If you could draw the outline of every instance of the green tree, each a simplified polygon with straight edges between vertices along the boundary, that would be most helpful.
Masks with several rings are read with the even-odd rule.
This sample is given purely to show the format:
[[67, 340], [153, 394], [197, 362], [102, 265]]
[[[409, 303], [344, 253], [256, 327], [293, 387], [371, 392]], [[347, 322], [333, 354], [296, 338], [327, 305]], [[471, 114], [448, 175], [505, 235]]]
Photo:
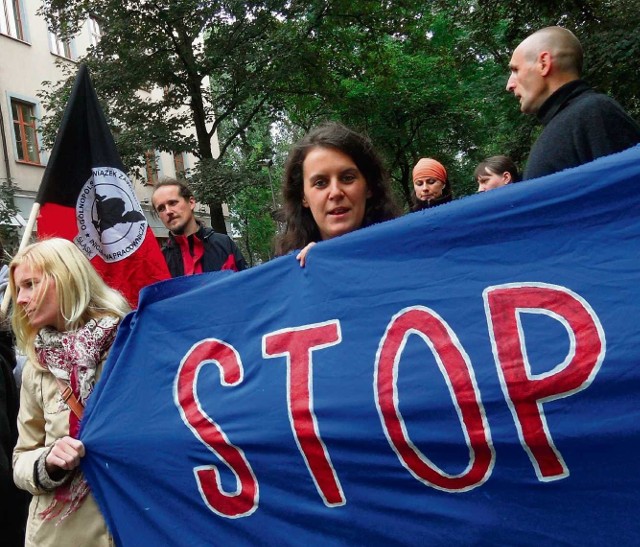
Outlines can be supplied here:
[[[197, 0], [161, 0], [153, 2], [134, 0], [46, 0], [42, 11], [52, 28], [62, 37], [72, 36], [89, 15], [101, 24], [102, 38], [84, 60], [90, 67], [98, 95], [104, 99], [105, 110], [114, 127], [120, 152], [127, 167], [141, 164], [144, 151], [151, 148], [175, 152], [188, 151], [200, 158], [200, 179], [208, 180], [206, 198], [211, 207], [212, 225], [217, 231], [226, 232], [221, 204], [228, 196], [229, 187], [221, 182], [227, 174], [221, 165], [226, 154], [241, 133], [249, 128], [257, 114], [273, 111], [279, 93], [288, 87], [291, 57], [297, 57], [297, 36], [309, 30], [294, 23], [304, 21], [308, 9], [298, 4], [263, 0], [216, 2], [201, 2]], [[59, 108], [64, 102], [65, 88], [61, 87], [48, 97], [47, 107]], [[154, 100], [141, 100], [139, 89], [163, 89], [162, 97]], [[219, 154], [212, 153], [212, 141], [217, 134], [219, 138]], [[46, 129], [50, 135], [55, 133], [57, 124], [55, 116]], [[184, 134], [184, 127], [195, 127], [195, 137]], [[223, 134], [220, 130], [224, 123], [230, 130]]]
[[463, 31], [455, 27], [446, 13], [431, 11], [416, 2], [403, 2], [400, 10], [370, 12], [367, 18], [360, 20], [355, 17], [348, 27], [334, 25], [332, 19], [326, 18], [318, 30], [315, 41], [305, 47], [314, 48], [312, 55], [319, 65], [317, 73], [322, 75], [314, 98], [293, 96], [288, 101], [288, 114], [304, 126], [323, 118], [336, 118], [369, 135], [385, 158], [397, 187], [399, 197], [408, 208], [412, 193], [412, 167], [421, 156], [434, 156], [448, 167], [457, 192], [463, 194], [471, 191], [462, 185], [470, 151], [475, 149], [477, 140], [484, 127], [481, 110], [490, 108], [478, 90], [478, 65], [471, 66], [460, 59], [456, 48], [458, 37]]
[[273, 256], [273, 238], [276, 231], [276, 223], [273, 217], [272, 197], [270, 189], [257, 184], [253, 186], [247, 185], [235, 194], [230, 202], [231, 220], [232, 226], [239, 236], [237, 241], [244, 255], [250, 266], [270, 260]]
[[6, 264], [15, 253], [20, 245], [18, 229], [16, 223], [16, 215], [18, 215], [18, 210], [14, 202], [15, 189], [10, 179], [2, 179], [0, 183], [0, 264]]
[[[599, 90], [610, 92], [637, 117], [640, 112], [640, 84], [636, 77], [640, 61], [640, 12], [635, 8], [636, 0], [562, 0], [551, 3], [540, 0], [437, 0], [427, 4], [413, 0], [382, 2], [370, 0], [311, 0], [307, 2], [239, 1], [202, 3], [195, 0], [124, 1], [106, 0], [48, 0], [44, 8], [54, 28], [71, 34], [89, 13], [101, 23], [105, 36], [87, 59], [118, 136], [118, 146], [130, 165], [148, 148], [194, 152], [201, 160], [193, 179], [199, 200], [212, 204], [213, 227], [223, 232], [220, 202], [233, 201], [241, 217], [250, 198], [269, 201], [269, 192], [244, 191], [247, 185], [268, 189], [260, 159], [272, 157], [277, 171], [283, 164], [282, 141], [292, 142], [322, 119], [336, 119], [369, 134], [390, 168], [399, 199], [408, 205], [412, 191], [411, 170], [419, 157], [431, 156], [441, 160], [449, 170], [457, 196], [476, 191], [471, 176], [476, 163], [488, 155], [507, 153], [522, 167], [539, 129], [534, 118], [522, 115], [513, 97], [505, 91], [510, 53], [523, 38], [538, 28], [559, 23], [574, 31], [585, 45], [587, 77]], [[138, 100], [136, 89], [164, 88], [163, 98], [153, 103]], [[280, 144], [274, 146], [269, 134], [275, 123], [281, 128]], [[220, 155], [211, 154], [211, 141], [215, 133], [220, 140]], [[184, 136], [183, 127], [196, 126], [197, 138]], [[185, 114], [174, 113], [179, 106], [189, 107]], [[63, 102], [60, 93], [50, 100]]]

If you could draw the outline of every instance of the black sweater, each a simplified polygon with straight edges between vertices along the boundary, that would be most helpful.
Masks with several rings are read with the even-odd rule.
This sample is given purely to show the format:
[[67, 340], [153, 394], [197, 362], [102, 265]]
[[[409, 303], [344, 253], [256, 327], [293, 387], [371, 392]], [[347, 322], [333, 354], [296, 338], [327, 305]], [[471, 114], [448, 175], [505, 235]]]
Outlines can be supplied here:
[[640, 127], [622, 108], [616, 101], [605, 95], [596, 92], [583, 80], [576, 80], [566, 84], [557, 90], [545, 101], [537, 114], [538, 119], [545, 127], [531, 150], [523, 178], [532, 179], [587, 163], [599, 157], [622, 151], [640, 142]]

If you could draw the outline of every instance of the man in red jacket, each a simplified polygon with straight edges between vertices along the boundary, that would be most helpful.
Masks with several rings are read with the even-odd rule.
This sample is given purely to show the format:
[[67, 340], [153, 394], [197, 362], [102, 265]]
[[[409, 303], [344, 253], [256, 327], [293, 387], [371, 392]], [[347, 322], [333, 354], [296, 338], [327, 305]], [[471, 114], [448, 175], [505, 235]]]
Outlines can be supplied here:
[[195, 274], [212, 271], [227, 270], [239, 271], [247, 268], [245, 260], [233, 240], [226, 235], [216, 233], [210, 228], [204, 226], [198, 222], [194, 215], [195, 199], [189, 188], [183, 183], [174, 179], [167, 179], [155, 184], [152, 196], [152, 202], [154, 209], [169, 232], [169, 239], [162, 250], [172, 277]]

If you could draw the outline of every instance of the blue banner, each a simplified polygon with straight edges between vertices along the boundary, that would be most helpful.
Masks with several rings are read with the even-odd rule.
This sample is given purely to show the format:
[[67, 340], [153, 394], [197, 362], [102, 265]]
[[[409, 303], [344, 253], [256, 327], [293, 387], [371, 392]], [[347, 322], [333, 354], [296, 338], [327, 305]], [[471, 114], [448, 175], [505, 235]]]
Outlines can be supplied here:
[[138, 310], [126, 318], [86, 412], [81, 437], [88, 450], [82, 466], [118, 545], [539, 545], [543, 544], [636, 545], [640, 539], [636, 503], [640, 485], [640, 251], [640, 147], [569, 171], [466, 198], [316, 245], [302, 270], [292, 254], [241, 273], [208, 274], [171, 280], [144, 289]]

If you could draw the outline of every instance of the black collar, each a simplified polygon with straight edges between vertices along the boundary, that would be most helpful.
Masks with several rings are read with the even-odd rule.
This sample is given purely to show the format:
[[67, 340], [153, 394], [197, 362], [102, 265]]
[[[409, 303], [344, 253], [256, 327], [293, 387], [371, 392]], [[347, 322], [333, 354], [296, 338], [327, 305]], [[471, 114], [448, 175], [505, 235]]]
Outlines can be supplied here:
[[[195, 236], [203, 242], [209, 239], [209, 238], [215, 231], [211, 228], [207, 227], [199, 221], [196, 221], [198, 225], [198, 229], [195, 233], [188, 237]], [[175, 235], [169, 230], [169, 239], [171, 243], [175, 243]]]
[[547, 98], [538, 111], [536, 115], [542, 125], [546, 125], [575, 97], [593, 88], [583, 80], [574, 80], [557, 89], [554, 93]]

